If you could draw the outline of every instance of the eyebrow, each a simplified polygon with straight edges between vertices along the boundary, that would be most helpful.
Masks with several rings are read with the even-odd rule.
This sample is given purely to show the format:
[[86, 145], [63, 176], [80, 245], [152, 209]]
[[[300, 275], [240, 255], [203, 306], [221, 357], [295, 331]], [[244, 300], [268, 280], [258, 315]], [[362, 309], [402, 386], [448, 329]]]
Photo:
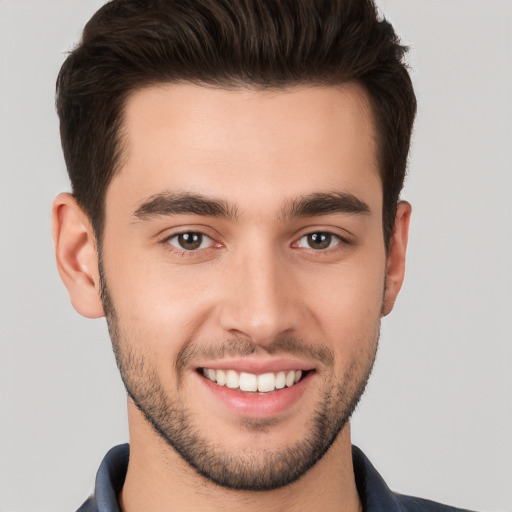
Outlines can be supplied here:
[[338, 213], [353, 215], [367, 215], [371, 213], [371, 210], [367, 203], [350, 193], [331, 192], [327, 193], [315, 193], [295, 199], [289, 202], [283, 210], [281, 216], [285, 218], [304, 217], [326, 215]]
[[236, 207], [230, 205], [225, 201], [206, 197], [201, 195], [188, 193], [163, 193], [157, 195], [151, 196], [147, 201], [143, 202], [133, 214], [134, 220], [147, 220], [159, 216], [164, 216], [176, 214], [189, 214], [214, 217], [223, 217], [229, 219], [236, 219], [238, 216], [238, 211]]
[[[134, 220], [147, 220], [155, 217], [179, 214], [188, 214], [213, 217], [220, 217], [232, 220], [239, 219], [239, 212], [237, 207], [223, 200], [207, 197], [199, 194], [185, 193], [163, 193], [152, 196], [142, 203], [133, 214]], [[365, 202], [350, 193], [330, 192], [328, 193], [314, 193], [294, 199], [288, 202], [278, 216], [281, 219], [326, 215], [337, 213], [353, 215], [368, 215], [371, 210]]]

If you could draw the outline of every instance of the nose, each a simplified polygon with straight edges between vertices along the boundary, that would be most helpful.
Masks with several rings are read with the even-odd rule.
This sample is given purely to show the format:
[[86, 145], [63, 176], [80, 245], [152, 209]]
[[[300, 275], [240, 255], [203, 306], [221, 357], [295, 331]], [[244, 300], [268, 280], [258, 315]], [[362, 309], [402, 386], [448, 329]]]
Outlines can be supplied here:
[[220, 323], [223, 330], [233, 336], [249, 338], [253, 342], [261, 346], [268, 346], [277, 338], [284, 335], [291, 335], [300, 328], [301, 315], [299, 302], [293, 298], [295, 294], [293, 279], [293, 271], [288, 263], [271, 249], [261, 252], [261, 246], [257, 254], [249, 251], [237, 258], [232, 264], [225, 278], [224, 286], [225, 291], [224, 298], [220, 307]]

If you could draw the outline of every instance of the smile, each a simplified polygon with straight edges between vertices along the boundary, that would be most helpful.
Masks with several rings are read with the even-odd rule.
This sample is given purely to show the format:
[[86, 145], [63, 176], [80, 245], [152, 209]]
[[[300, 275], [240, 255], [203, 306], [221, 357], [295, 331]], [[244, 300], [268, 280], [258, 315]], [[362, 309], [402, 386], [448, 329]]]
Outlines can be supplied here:
[[274, 372], [270, 372], [258, 375], [246, 372], [238, 372], [232, 369], [226, 370], [219, 369], [203, 368], [202, 373], [206, 378], [220, 386], [224, 386], [231, 389], [238, 389], [244, 392], [252, 392], [267, 393], [287, 387], [290, 387], [299, 382], [303, 375], [302, 370], [294, 370]]

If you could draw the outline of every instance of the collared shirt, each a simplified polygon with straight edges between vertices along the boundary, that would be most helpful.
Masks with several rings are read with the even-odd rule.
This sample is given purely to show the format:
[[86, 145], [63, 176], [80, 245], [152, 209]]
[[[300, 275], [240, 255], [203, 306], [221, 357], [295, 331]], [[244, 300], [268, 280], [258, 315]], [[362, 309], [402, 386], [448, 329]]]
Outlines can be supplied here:
[[[419, 498], [397, 494], [390, 490], [380, 475], [360, 449], [353, 446], [352, 451], [354, 470], [357, 488], [363, 507], [363, 512], [469, 512], [468, 510], [455, 508]], [[76, 512], [121, 512], [117, 497], [123, 486], [127, 470], [129, 458], [129, 444], [124, 444], [112, 448], [103, 459], [97, 474], [94, 495], [87, 500]]]

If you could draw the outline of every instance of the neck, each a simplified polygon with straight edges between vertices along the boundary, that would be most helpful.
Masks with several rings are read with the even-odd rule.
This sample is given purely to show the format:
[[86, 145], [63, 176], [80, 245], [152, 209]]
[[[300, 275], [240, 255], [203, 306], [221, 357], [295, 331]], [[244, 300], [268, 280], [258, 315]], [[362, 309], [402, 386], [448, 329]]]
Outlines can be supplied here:
[[349, 424], [345, 426], [328, 452], [319, 462], [297, 481], [282, 488], [270, 491], [240, 491], [223, 488], [201, 476], [184, 461], [178, 453], [156, 434], [133, 404], [129, 402], [130, 444], [130, 458], [125, 483], [119, 497], [122, 512], [133, 512], [141, 510], [166, 511], [171, 509], [180, 512], [196, 511], [243, 510], [249, 512], [265, 510], [269, 512], [280, 511], [315, 511], [356, 512], [362, 510], [355, 483], [352, 461]]

